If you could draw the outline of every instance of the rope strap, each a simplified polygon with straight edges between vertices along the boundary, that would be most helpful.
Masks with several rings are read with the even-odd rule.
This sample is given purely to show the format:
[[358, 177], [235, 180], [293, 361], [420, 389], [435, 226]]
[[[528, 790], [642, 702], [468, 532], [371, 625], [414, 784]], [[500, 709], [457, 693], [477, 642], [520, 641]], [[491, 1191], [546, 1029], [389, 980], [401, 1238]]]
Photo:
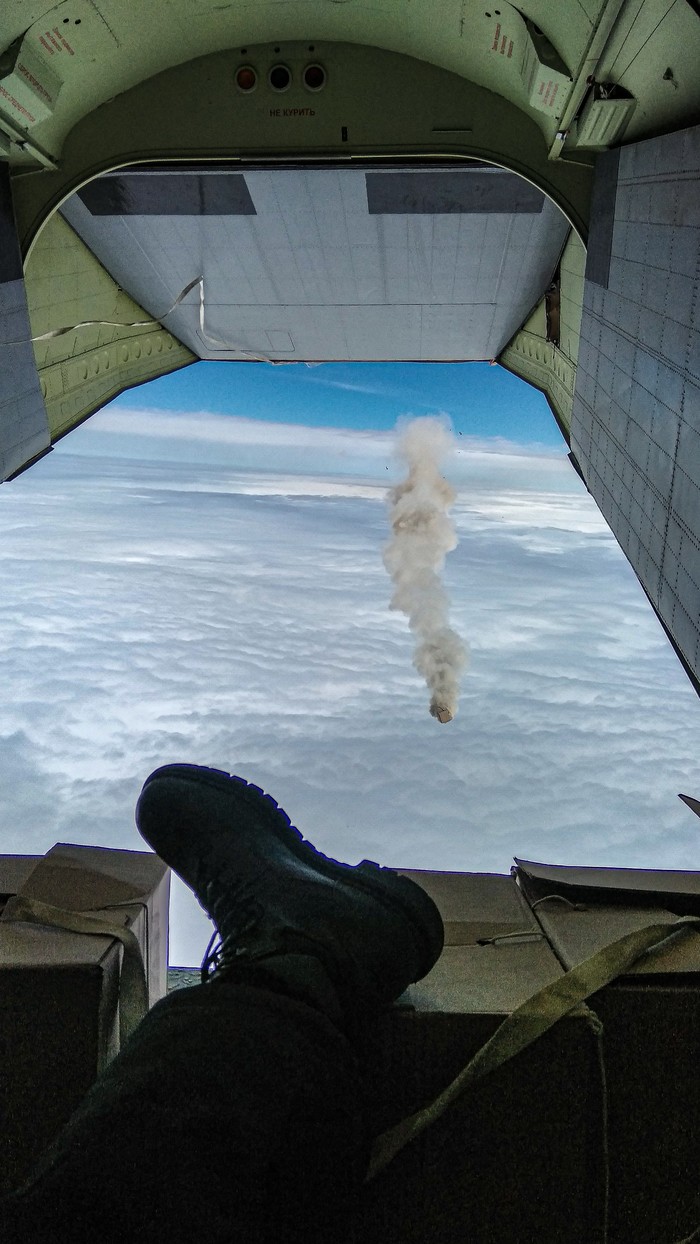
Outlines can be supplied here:
[[689, 931], [700, 932], [700, 917], [683, 917], [674, 922], [656, 923], [626, 935], [610, 944], [530, 997], [505, 1019], [498, 1029], [450, 1084], [427, 1106], [377, 1137], [373, 1145], [365, 1182], [369, 1182], [407, 1145], [444, 1114], [469, 1086], [507, 1061], [531, 1044], [565, 1015], [615, 978], [625, 973], [639, 957], [674, 935]]
[[2, 920], [35, 923], [76, 933], [104, 936], [118, 939], [124, 947], [119, 996], [120, 1047], [124, 1044], [149, 1009], [148, 994], [143, 958], [139, 942], [132, 930], [114, 920], [78, 912], [68, 911], [20, 894], [10, 898], [2, 913]]

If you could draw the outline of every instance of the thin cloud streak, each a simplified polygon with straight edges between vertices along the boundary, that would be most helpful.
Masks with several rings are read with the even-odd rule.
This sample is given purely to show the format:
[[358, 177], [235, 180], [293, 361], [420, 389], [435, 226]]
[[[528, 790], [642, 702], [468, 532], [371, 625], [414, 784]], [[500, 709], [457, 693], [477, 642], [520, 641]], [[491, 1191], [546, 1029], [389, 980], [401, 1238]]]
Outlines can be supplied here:
[[434, 402], [425, 402], [410, 391], [410, 385], [403, 388], [376, 384], [363, 384], [328, 379], [320, 375], [311, 375], [306, 377], [306, 382], [329, 389], [357, 393], [380, 398], [386, 401], [393, 401], [404, 405], [408, 402], [415, 408], [434, 411], [435, 406]]
[[[195, 413], [121, 406], [104, 409], [72, 434], [70, 448], [73, 454], [109, 454], [118, 451], [120, 456], [142, 457], [149, 441], [164, 459], [190, 452], [188, 444], [204, 453], [208, 450], [245, 450], [250, 456], [239, 465], [295, 470], [308, 475], [310, 470], [308, 461], [295, 455], [310, 453], [327, 465], [323, 475], [333, 474], [333, 467], [364, 463], [369, 471], [392, 469], [396, 439], [395, 432], [334, 427], [317, 427], [291, 423], [276, 423], [249, 417], [223, 415], [204, 410]], [[477, 479], [479, 472], [486, 474], [491, 470], [505, 470], [513, 460], [523, 469], [529, 464], [541, 471], [563, 471], [568, 477], [574, 475], [561, 450], [509, 441], [503, 438], [484, 438], [458, 434], [452, 472], [457, 477]], [[403, 419], [412, 417], [407, 411]]]
[[[301, 424], [272, 422], [244, 416], [224, 415], [208, 411], [194, 412], [163, 411], [157, 408], [120, 406], [97, 412], [78, 432], [94, 435], [113, 433], [125, 436], [196, 439], [204, 439], [224, 443], [326, 444], [342, 446], [348, 441], [375, 446], [382, 451], [395, 445], [395, 432], [329, 426], [318, 427]], [[497, 437], [487, 438], [465, 435], [459, 449], [481, 452], [484, 456], [507, 454], [519, 457], [542, 457], [560, 462], [563, 456], [560, 450], [534, 443], [530, 445]], [[74, 436], [71, 445], [71, 453], [75, 453]], [[401, 419], [411, 419], [408, 411]]]

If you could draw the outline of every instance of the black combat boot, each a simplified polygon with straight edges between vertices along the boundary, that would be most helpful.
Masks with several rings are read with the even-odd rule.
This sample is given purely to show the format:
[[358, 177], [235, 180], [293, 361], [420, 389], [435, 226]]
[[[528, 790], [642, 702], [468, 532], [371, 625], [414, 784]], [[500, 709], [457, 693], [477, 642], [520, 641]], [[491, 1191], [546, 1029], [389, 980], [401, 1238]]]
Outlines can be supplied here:
[[344, 1014], [359, 1003], [372, 1007], [387, 1005], [430, 970], [441, 953], [444, 937], [443, 922], [431, 898], [414, 882], [368, 860], [354, 867], [328, 858], [306, 841], [273, 799], [256, 786], [221, 771], [185, 764], [160, 767], [146, 780], [135, 812], [139, 831], [152, 848], [185, 881], [214, 922], [221, 944], [213, 954], [208, 951], [201, 969], [204, 980], [221, 981], [250, 969], [280, 979], [284, 988], [332, 1013], [335, 1005], [327, 996], [329, 980]]

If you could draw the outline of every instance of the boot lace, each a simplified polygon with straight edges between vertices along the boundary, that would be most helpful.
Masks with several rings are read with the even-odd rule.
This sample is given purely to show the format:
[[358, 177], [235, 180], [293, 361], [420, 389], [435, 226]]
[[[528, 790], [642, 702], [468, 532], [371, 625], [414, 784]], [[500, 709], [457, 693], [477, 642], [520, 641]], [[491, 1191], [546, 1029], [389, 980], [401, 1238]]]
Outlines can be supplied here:
[[230, 965], [235, 958], [245, 953], [246, 948], [242, 943], [243, 939], [257, 928], [264, 913], [264, 908], [253, 892], [254, 878], [221, 878], [207, 882], [202, 893], [202, 904], [214, 922], [215, 928], [204, 955], [200, 971], [201, 980], [204, 984], [217, 972]]

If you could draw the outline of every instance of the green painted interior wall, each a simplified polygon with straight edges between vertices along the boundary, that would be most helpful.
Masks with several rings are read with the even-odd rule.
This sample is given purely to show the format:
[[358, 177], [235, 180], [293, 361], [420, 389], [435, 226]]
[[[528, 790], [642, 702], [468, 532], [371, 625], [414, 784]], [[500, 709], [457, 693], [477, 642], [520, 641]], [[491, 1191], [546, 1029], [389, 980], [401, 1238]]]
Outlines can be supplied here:
[[[36, 361], [53, 443], [117, 394], [129, 387], [167, 373], [196, 360], [189, 350], [158, 324], [142, 327], [117, 327], [105, 324], [75, 328], [63, 335], [34, 343]], [[64, 219], [55, 213], [43, 227], [25, 267], [25, 280], [33, 337], [88, 320], [116, 321], [122, 324], [150, 319], [147, 312], [123, 292]]]
[[540, 303], [500, 356], [499, 363], [542, 391], [547, 398], [565, 437], [569, 442], [582, 308], [586, 250], [578, 235], [572, 230], [562, 255], [560, 266], [560, 333], [558, 346], [547, 340], [545, 300]]

